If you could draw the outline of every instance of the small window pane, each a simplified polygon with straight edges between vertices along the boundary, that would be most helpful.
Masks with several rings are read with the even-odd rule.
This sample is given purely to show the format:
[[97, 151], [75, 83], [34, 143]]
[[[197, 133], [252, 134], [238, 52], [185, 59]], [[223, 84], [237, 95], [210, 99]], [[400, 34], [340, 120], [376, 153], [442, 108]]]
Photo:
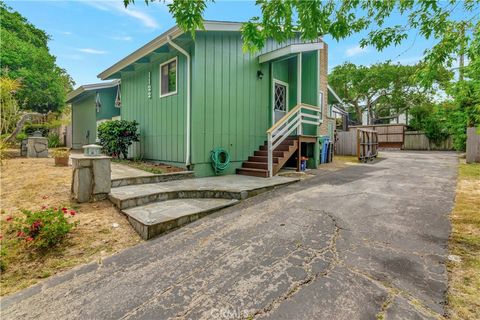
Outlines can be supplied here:
[[175, 60], [167, 64], [161, 66], [161, 95], [165, 95], [176, 91], [177, 72], [176, 67], [176, 62]]

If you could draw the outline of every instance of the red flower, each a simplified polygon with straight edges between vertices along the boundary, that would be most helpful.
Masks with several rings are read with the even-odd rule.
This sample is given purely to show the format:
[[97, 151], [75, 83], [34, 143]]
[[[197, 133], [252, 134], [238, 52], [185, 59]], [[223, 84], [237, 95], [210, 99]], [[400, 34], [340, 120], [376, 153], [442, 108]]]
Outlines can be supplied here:
[[3, 238], [3, 235], [0, 235], [0, 240], [4, 239]]
[[76, 213], [76, 211], [72, 210], [69, 212], [71, 216], [74, 216]]
[[48, 197], [49, 196], [45, 195], [41, 198], [44, 199], [48, 199]]
[[12, 216], [7, 216], [6, 221], [10, 221], [14, 218]]
[[58, 207], [57, 209], [56, 207], [52, 210], [57, 211], [58, 211]]
[[28, 241], [26, 242], [33, 241], [33, 238], [32, 237], [28, 237], [24, 240]]
[[45, 205], [44, 205], [40, 208], [43, 210], [47, 209], [48, 207]]
[[61, 210], [64, 212], [66, 212], [68, 209], [65, 207], [64, 206]]
[[18, 231], [17, 233], [17, 237], [24, 237], [25, 235], [26, 234], [22, 231]]

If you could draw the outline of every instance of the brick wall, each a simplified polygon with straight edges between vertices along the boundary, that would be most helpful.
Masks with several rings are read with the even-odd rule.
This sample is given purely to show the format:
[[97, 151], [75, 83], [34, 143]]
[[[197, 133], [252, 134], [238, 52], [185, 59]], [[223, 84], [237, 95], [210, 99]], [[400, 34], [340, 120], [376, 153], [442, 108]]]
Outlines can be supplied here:
[[319, 130], [320, 135], [328, 135], [328, 123], [334, 123], [335, 120], [327, 117], [328, 111], [328, 86], [327, 88], [328, 82], [328, 44], [324, 42], [324, 48], [320, 50], [320, 89], [323, 93], [323, 109], [322, 113], [323, 117], [323, 122]]

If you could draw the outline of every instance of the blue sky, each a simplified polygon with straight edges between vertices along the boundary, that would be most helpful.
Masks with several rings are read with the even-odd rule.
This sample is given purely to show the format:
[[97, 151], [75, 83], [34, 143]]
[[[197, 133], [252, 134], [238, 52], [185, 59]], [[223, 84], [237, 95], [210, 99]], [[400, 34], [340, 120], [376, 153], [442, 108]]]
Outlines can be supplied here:
[[[6, 1], [10, 7], [19, 12], [37, 27], [46, 31], [51, 37], [49, 44], [52, 54], [56, 56], [58, 64], [67, 70], [76, 82], [76, 87], [83, 84], [100, 82], [96, 75], [174, 25], [174, 21], [169, 14], [167, 6], [162, 2], [152, 3], [147, 6], [143, 0], [136, 0], [136, 4], [123, 9], [122, 0], [92, 1], [42, 1], [38, 0], [24, 1]], [[400, 46], [387, 48], [381, 53], [372, 48], [359, 48], [359, 41], [364, 34], [356, 35], [338, 42], [326, 36], [325, 39], [329, 45], [329, 69], [346, 61], [367, 65], [389, 59], [407, 64], [415, 63], [422, 57], [423, 51], [434, 43], [414, 36], [416, 32], [412, 31], [412, 36]], [[260, 12], [253, 1], [219, 1], [208, 5], [204, 19], [236, 21], [245, 21]], [[399, 16], [393, 16], [391, 22], [400, 22], [404, 19]]]

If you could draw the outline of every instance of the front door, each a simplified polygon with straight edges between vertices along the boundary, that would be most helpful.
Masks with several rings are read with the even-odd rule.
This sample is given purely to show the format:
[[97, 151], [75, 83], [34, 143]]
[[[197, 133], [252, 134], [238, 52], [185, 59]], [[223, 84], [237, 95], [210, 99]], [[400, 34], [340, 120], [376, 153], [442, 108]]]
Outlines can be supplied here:
[[273, 122], [275, 123], [281, 119], [287, 112], [288, 98], [288, 84], [279, 80], [274, 79], [273, 92]]

